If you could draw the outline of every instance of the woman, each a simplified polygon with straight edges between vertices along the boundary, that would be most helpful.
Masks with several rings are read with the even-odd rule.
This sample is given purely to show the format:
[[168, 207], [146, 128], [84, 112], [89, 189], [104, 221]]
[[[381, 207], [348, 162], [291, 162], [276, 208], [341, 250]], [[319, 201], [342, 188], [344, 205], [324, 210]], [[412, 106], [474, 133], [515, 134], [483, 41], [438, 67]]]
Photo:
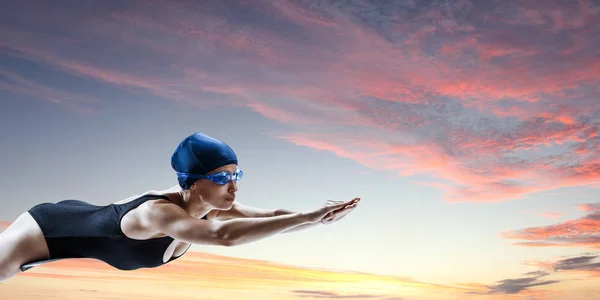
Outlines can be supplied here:
[[349, 201], [328, 201], [324, 206], [312, 211], [301, 213], [279, 209], [273, 211], [249, 207], [235, 201], [238, 180], [242, 179], [243, 173], [238, 167], [237, 156], [231, 148], [223, 142], [201, 133], [196, 133], [185, 138], [175, 150], [171, 158], [171, 164], [177, 175], [179, 186], [165, 191], [152, 191], [104, 206], [93, 205], [79, 200], [66, 200], [55, 203], [42, 203], [21, 214], [0, 236], [0, 282], [5, 280], [36, 265], [47, 261], [72, 258], [92, 258], [100, 260], [120, 270], [157, 267], [170, 262], [182, 256], [192, 244], [234, 246], [260, 240], [276, 234], [306, 228], [316, 224], [333, 222], [342, 218], [354, 208], [360, 199], [356, 198]]

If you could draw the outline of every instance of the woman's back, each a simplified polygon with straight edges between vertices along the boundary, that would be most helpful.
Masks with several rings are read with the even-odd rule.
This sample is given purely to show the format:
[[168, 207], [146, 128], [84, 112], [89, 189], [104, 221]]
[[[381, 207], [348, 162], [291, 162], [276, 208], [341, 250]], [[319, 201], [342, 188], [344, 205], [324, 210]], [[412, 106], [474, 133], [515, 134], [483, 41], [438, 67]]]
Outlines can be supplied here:
[[34, 206], [29, 212], [38, 223], [44, 233], [52, 258], [93, 258], [101, 260], [118, 269], [125, 270], [156, 267], [165, 263], [163, 259], [165, 252], [174, 240], [168, 236], [143, 240], [128, 238], [121, 229], [121, 220], [125, 214], [147, 201], [159, 199], [168, 200], [167, 196], [147, 194], [126, 202], [100, 206], [77, 200], [66, 200], [55, 203], [45, 203]]

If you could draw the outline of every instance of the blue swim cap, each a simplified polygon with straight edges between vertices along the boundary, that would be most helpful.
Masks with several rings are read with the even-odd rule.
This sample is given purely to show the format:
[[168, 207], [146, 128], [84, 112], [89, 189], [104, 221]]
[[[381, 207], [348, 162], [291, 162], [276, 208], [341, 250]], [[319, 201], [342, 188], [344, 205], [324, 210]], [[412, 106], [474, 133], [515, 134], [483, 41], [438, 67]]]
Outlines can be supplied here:
[[[178, 146], [175, 150], [171, 158], [171, 166], [177, 172], [201, 175], [207, 175], [210, 171], [228, 164], [238, 164], [237, 156], [230, 146], [223, 142], [202, 133], [195, 133], [185, 138]], [[178, 176], [178, 182], [182, 189], [188, 189], [198, 178], [189, 178], [186, 176]]]

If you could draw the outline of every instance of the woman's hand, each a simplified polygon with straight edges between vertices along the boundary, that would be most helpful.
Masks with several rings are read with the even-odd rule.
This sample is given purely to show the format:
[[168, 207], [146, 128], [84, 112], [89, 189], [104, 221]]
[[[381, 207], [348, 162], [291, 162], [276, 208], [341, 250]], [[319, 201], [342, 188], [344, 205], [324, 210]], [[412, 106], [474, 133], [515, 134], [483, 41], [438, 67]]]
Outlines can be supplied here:
[[[348, 204], [339, 209], [332, 211], [326, 215], [321, 219], [321, 223], [326, 224], [330, 224], [336, 222], [340, 220], [350, 213], [357, 205], [360, 200], [360, 198], [356, 198], [351, 200]], [[342, 203], [344, 202], [338, 201], [328, 201], [328, 203], [332, 202], [334, 204]]]
[[306, 214], [309, 220], [309, 222], [314, 223], [321, 222], [325, 217], [330, 215], [330, 213], [337, 211], [341, 212], [347, 207], [355, 207], [357, 201], [361, 198], [355, 198], [348, 201], [327, 201], [324, 206], [314, 211], [310, 212]]

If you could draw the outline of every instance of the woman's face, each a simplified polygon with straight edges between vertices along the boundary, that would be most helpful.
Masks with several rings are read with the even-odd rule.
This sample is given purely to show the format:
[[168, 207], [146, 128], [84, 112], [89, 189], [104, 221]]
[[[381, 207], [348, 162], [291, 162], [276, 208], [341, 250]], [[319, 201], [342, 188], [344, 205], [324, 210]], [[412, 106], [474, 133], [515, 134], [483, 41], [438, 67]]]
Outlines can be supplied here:
[[[196, 200], [197, 199], [205, 204], [210, 206], [214, 209], [223, 210], [227, 210], [231, 208], [235, 199], [235, 194], [237, 191], [237, 184], [232, 180], [223, 185], [218, 184], [208, 179], [199, 179], [190, 187], [190, 191], [192, 194], [192, 199]], [[237, 164], [229, 164], [209, 172], [208, 175], [224, 171], [228, 172], [232, 174], [237, 170]]]

